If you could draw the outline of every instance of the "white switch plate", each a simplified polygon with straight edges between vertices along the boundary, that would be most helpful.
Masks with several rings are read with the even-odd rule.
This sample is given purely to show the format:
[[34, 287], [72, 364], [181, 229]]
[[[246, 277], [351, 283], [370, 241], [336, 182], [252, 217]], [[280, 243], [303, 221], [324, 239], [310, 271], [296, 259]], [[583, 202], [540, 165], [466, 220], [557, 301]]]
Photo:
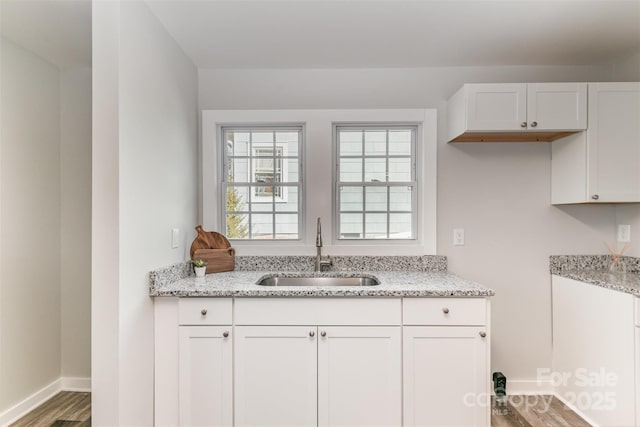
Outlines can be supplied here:
[[179, 229], [177, 228], [173, 228], [172, 230], [172, 234], [171, 247], [174, 249], [179, 247]]
[[464, 229], [458, 228], [460, 229], [454, 229], [453, 232], [453, 245], [456, 246], [461, 246], [465, 244], [465, 238]]
[[626, 243], [631, 241], [630, 230], [630, 225], [627, 225], [622, 224], [618, 225], [618, 233], [617, 239], [619, 242]]

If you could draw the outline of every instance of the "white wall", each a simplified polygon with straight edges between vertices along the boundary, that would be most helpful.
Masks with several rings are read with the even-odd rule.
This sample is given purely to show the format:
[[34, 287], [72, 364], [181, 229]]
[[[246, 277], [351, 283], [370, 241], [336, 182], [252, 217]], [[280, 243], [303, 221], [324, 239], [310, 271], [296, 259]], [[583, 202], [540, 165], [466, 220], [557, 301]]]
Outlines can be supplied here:
[[[608, 206], [554, 207], [550, 205], [550, 145], [546, 143], [524, 143], [444, 144], [445, 102], [463, 83], [480, 82], [596, 81], [607, 78], [604, 66], [580, 67], [467, 67], [416, 69], [314, 70], [199, 70], [199, 101], [201, 109], [383, 108], [438, 108], [438, 161], [437, 252], [448, 257], [451, 271], [495, 289], [497, 295], [493, 300], [493, 330], [492, 367], [505, 373], [513, 386], [513, 380], [535, 380], [537, 368], [549, 367], [551, 362], [551, 331], [550, 278], [548, 270], [548, 256], [552, 254], [603, 253], [602, 239], [611, 239], [614, 232], [615, 208]], [[466, 246], [452, 246], [452, 231], [454, 227], [466, 228]], [[523, 383], [518, 386], [533, 389], [531, 384]]]
[[89, 378], [91, 374], [90, 348], [91, 344], [91, 140], [91, 69], [87, 68], [61, 69], [60, 76], [60, 178], [61, 192], [60, 196], [61, 214], [60, 230], [61, 234], [61, 316], [62, 377]]
[[[148, 272], [155, 268], [182, 260], [186, 251], [187, 237], [197, 222], [197, 74], [194, 66], [142, 2], [94, 2], [94, 25], [94, 166], [103, 160], [95, 152], [104, 150], [109, 157], [100, 168], [98, 178], [94, 170], [94, 232], [105, 222], [117, 231], [111, 235], [100, 234], [101, 243], [110, 247], [109, 258], [104, 262], [93, 253], [94, 265], [102, 271], [114, 266], [118, 276], [96, 281], [94, 270], [93, 298], [94, 312], [93, 379], [100, 377], [100, 390], [104, 399], [94, 399], [93, 425], [150, 426], [153, 422], [153, 301], [148, 295]], [[95, 213], [96, 209], [112, 202], [119, 206], [116, 220]], [[180, 229], [182, 237], [178, 248], [171, 249], [171, 231], [174, 227]], [[95, 354], [98, 348], [109, 352], [110, 360], [102, 361]], [[95, 309], [101, 302], [98, 296], [107, 298], [107, 308]], [[117, 68], [117, 78], [111, 74], [114, 64]], [[107, 330], [96, 329], [96, 321]], [[115, 389], [118, 402], [112, 399]], [[117, 347], [106, 350], [109, 343]], [[117, 378], [109, 383], [107, 376]], [[107, 323], [115, 317], [115, 324]], [[103, 100], [110, 104], [100, 106]]]
[[[627, 224], [631, 225], [631, 244], [628, 250], [625, 254], [631, 256], [640, 257], [640, 206], [636, 205], [622, 205], [616, 208], [616, 216], [617, 224]], [[636, 52], [635, 54], [620, 58], [608, 64], [610, 74], [609, 79], [616, 81], [640, 81], [640, 52]]]
[[0, 291], [0, 413], [54, 381], [60, 376], [61, 362], [60, 336], [61, 332], [60, 241], [60, 189], [59, 76], [57, 68], [29, 52], [2, 38], [2, 79], [1, 83], [2, 103], [2, 151], [0, 169], [1, 244]]

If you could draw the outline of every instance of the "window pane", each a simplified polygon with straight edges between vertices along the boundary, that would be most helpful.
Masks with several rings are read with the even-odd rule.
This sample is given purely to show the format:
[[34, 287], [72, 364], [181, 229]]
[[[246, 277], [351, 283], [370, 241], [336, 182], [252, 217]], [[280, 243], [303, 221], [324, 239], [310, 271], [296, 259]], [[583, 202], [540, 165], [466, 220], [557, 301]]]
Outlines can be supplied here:
[[339, 146], [339, 151], [341, 156], [362, 155], [362, 131], [340, 131], [338, 136]]
[[298, 214], [277, 214], [276, 217], [276, 239], [298, 239]]
[[286, 154], [288, 156], [298, 156], [299, 132], [276, 132], [276, 145], [285, 148]]
[[391, 213], [390, 216], [390, 238], [399, 239], [408, 239], [413, 238], [412, 227], [412, 213]]
[[366, 187], [366, 211], [387, 211], [387, 187]]
[[411, 158], [389, 158], [389, 182], [411, 182]]
[[282, 182], [298, 182], [298, 159], [289, 159], [285, 161], [285, 167], [283, 173], [283, 178]]
[[365, 216], [365, 228], [366, 232], [365, 237], [370, 239], [387, 238], [387, 214], [382, 214], [378, 213], [372, 214], [367, 213]]
[[340, 187], [340, 211], [363, 211], [363, 187]]
[[227, 152], [229, 156], [244, 156], [248, 155], [248, 145], [250, 138], [250, 134], [247, 132], [227, 132], [226, 134]]
[[253, 214], [251, 217], [251, 238], [258, 239], [269, 239], [273, 238], [273, 216], [270, 214]]
[[365, 169], [364, 182], [386, 182], [386, 158], [365, 158]]
[[411, 155], [411, 145], [412, 131], [389, 131], [389, 155]]
[[253, 132], [252, 135], [252, 142], [255, 143], [273, 143], [273, 136], [274, 132], [268, 131], [270, 132]]
[[363, 218], [362, 214], [357, 214], [342, 213], [340, 216], [340, 237], [350, 239], [361, 239], [363, 236], [363, 224], [362, 222]]
[[365, 155], [386, 155], [386, 131], [365, 131]]
[[248, 182], [249, 174], [249, 159], [230, 159], [227, 164], [228, 166], [228, 173], [227, 182]]
[[226, 234], [227, 238], [236, 239], [246, 239], [249, 237], [248, 228], [248, 214], [226, 214]]
[[344, 158], [340, 160], [340, 181], [345, 182], [362, 182], [362, 159], [358, 158], [352, 159], [348, 158]]
[[410, 212], [412, 209], [412, 187], [390, 187], [390, 211], [406, 211]]
[[276, 186], [274, 188], [275, 196], [275, 210], [281, 212], [298, 212], [298, 187], [290, 187]]
[[226, 212], [244, 211], [248, 211], [249, 187], [228, 187], [226, 197]]

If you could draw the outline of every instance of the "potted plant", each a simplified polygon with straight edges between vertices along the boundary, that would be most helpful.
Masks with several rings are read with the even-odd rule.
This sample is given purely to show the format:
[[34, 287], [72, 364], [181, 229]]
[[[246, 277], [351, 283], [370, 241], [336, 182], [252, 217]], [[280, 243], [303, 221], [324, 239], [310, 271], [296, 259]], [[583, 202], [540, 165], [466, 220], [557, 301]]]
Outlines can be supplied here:
[[205, 276], [206, 268], [208, 261], [206, 261], [201, 258], [196, 258], [198, 259], [193, 259], [189, 261], [191, 265], [193, 265], [196, 277], [203, 277]]

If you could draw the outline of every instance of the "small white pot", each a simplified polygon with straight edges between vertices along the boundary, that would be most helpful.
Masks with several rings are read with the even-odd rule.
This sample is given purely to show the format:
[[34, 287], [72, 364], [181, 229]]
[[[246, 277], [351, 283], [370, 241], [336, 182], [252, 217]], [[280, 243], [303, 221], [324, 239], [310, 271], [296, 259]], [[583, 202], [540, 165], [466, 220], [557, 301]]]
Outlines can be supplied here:
[[194, 267], [194, 269], [196, 277], [204, 277], [205, 275], [206, 270], [206, 266], [202, 266], [204, 267]]

